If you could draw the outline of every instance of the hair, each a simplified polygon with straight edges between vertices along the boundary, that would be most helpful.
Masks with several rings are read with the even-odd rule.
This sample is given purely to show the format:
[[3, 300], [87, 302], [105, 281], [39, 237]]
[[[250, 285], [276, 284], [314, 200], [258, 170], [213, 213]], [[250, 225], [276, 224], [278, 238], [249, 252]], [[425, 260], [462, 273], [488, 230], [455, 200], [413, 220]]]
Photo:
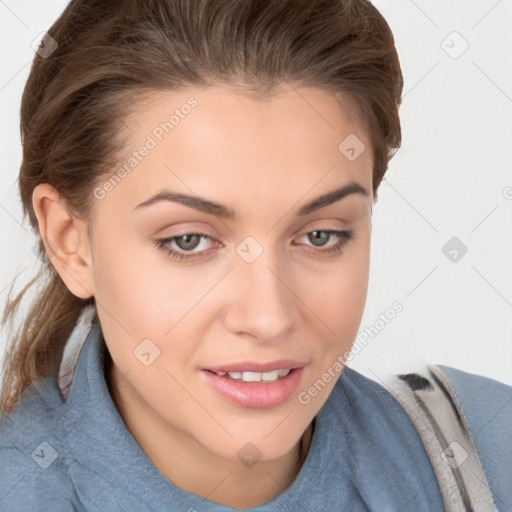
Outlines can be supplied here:
[[403, 78], [391, 30], [379, 11], [366, 0], [73, 0], [47, 32], [57, 43], [55, 50], [45, 58], [36, 52], [22, 98], [20, 127], [23, 150], [19, 178], [19, 187], [24, 219], [28, 218], [38, 240], [38, 249], [41, 265], [36, 276], [13, 298], [11, 285], [1, 324], [11, 322], [25, 293], [34, 284], [40, 285], [24, 320], [11, 338], [5, 354], [3, 380], [0, 392], [0, 413], [11, 413], [31, 383], [45, 377], [57, 375], [65, 344], [85, 307], [94, 303], [94, 297], [82, 299], [71, 293], [49, 259], [40, 235], [32, 201], [33, 190], [38, 184], [48, 183], [57, 189], [69, 212], [84, 220], [90, 220], [94, 187], [113, 167], [125, 141], [123, 126], [125, 115], [137, 109], [136, 99], [153, 92], [219, 84], [258, 98], [269, 97], [284, 83], [313, 87], [350, 99], [370, 138], [373, 155], [373, 191], [374, 195], [387, 169], [389, 161], [402, 142], [398, 111], [403, 87]]

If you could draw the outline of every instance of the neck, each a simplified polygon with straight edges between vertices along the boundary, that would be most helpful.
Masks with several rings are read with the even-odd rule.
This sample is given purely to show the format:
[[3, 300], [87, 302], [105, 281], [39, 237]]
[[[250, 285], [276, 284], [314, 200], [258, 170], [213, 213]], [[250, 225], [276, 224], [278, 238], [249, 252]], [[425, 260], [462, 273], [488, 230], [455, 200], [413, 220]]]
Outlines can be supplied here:
[[314, 421], [309, 424], [301, 438], [291, 451], [278, 459], [267, 461], [260, 461], [254, 466], [249, 468], [237, 461], [227, 460], [208, 451], [194, 439], [190, 438], [186, 433], [177, 429], [158, 416], [131, 392], [128, 386], [119, 387], [115, 365], [107, 359], [106, 379], [111, 396], [125, 424], [132, 435], [153, 465], [169, 480], [181, 489], [222, 505], [240, 509], [254, 507], [268, 502], [289, 486], [297, 476], [308, 454], [314, 429]]

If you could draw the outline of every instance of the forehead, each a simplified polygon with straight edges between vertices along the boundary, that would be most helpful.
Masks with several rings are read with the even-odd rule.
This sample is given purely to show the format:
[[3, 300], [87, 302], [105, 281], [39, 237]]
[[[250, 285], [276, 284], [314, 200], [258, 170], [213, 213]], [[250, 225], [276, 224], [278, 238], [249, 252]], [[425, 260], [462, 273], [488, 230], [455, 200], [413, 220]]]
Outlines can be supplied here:
[[[237, 139], [245, 139], [256, 132], [261, 139], [266, 135], [275, 139], [279, 131], [279, 136], [314, 142], [330, 131], [334, 137], [340, 136], [348, 130], [353, 130], [365, 138], [367, 130], [361, 121], [359, 109], [354, 100], [347, 95], [335, 94], [313, 87], [301, 87], [285, 84], [270, 95], [252, 94], [242, 89], [219, 85], [204, 87], [191, 87], [170, 91], [150, 91], [139, 94], [124, 121], [129, 128], [128, 145], [143, 132], [153, 131], [159, 124], [171, 120], [173, 132], [185, 132], [188, 124], [198, 138], [204, 135], [211, 140], [217, 133], [220, 138], [228, 132]], [[181, 122], [188, 118], [187, 123]]]
[[[298, 88], [286, 85], [270, 97], [255, 98], [226, 87], [216, 86], [204, 88], [192, 87], [177, 91], [155, 91], [138, 98], [132, 106], [132, 112], [124, 118], [127, 129], [124, 148], [112, 173], [124, 166], [123, 179], [118, 181], [109, 197], [133, 208], [144, 199], [164, 188], [214, 198], [239, 210], [235, 205], [272, 196], [287, 203], [293, 199], [297, 201], [311, 190], [311, 197], [354, 180], [371, 191], [372, 160], [369, 137], [359, 119], [357, 107], [347, 98], [341, 98], [315, 88]], [[348, 158], [345, 149], [356, 141], [357, 158]]]

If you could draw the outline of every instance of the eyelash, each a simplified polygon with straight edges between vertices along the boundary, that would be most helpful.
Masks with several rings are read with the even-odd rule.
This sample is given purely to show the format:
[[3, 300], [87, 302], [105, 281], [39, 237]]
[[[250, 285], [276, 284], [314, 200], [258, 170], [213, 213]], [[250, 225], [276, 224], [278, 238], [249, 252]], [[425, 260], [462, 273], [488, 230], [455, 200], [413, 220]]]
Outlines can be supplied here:
[[[180, 252], [173, 249], [168, 245], [170, 243], [176, 239], [186, 236], [194, 235], [209, 239], [213, 238], [206, 234], [199, 232], [191, 232], [180, 235], [171, 237], [157, 239], [154, 243], [155, 246], [177, 260], [187, 259], [188, 260], [194, 259], [201, 256], [204, 251], [189, 254]], [[343, 248], [349, 241], [353, 239], [354, 232], [351, 230], [346, 231], [332, 230], [314, 230], [303, 234], [302, 236], [312, 233], [316, 231], [326, 233], [337, 236], [340, 241], [326, 249], [312, 250], [317, 253], [331, 255], [341, 254]]]

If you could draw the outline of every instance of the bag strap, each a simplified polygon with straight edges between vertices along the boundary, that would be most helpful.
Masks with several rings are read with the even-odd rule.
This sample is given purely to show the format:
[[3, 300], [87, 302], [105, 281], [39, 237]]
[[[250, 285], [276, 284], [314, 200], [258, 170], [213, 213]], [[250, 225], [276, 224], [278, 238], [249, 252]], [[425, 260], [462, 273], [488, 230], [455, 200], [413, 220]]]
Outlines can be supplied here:
[[430, 461], [440, 489], [446, 511], [455, 512], [498, 512], [472, 438], [467, 421], [455, 391], [447, 377], [436, 364], [425, 364], [418, 373], [387, 376], [384, 381], [385, 386], [401, 405], [415, 426]]

